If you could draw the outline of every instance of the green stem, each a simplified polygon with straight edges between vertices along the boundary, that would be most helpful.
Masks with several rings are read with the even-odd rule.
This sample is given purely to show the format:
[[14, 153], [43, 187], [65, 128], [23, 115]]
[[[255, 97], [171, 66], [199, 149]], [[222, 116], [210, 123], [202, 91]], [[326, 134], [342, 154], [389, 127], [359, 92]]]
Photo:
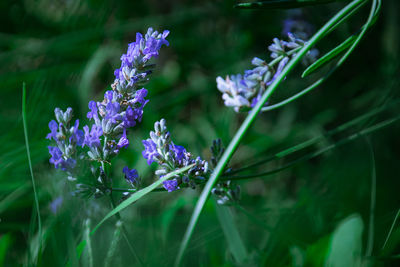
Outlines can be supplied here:
[[371, 139], [366, 139], [370, 151], [371, 165], [372, 166], [371, 173], [371, 185], [370, 206], [369, 226], [368, 229], [368, 239], [365, 256], [368, 260], [372, 255], [374, 239], [374, 227], [375, 217], [376, 195], [376, 165], [375, 156], [372, 144], [370, 140]]
[[22, 100], [22, 117], [24, 134], [26, 150], [27, 154], [28, 161], [31, 178], [32, 185], [33, 189], [35, 203], [36, 211], [38, 219], [38, 233], [39, 247], [39, 251], [38, 253], [39, 255], [42, 247], [42, 227], [41, 220], [39, 203], [38, 199], [38, 195], [35, 182], [32, 165], [30, 153], [27, 125], [26, 118], [26, 87], [25, 83], [23, 83]]
[[210, 178], [207, 182], [202, 192], [196, 205], [183, 239], [175, 262], [175, 266], [179, 266], [185, 251], [196, 225], [201, 212], [213, 186], [214, 186], [220, 176], [239, 145], [240, 142], [268, 99], [287, 75], [296, 65], [307, 52], [324, 36], [326, 31], [328, 30], [361, 3], [367, 0], [354, 0], [341, 10], [321, 28], [288, 64], [277, 78], [264, 93], [261, 99], [257, 104], [250, 112], [235, 135], [225, 151], [213, 172]]

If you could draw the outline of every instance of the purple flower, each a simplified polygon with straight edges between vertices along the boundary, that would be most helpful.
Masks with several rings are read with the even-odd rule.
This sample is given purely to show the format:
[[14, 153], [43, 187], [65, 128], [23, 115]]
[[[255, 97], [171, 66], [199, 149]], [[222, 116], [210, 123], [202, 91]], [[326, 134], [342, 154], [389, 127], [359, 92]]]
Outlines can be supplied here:
[[122, 120], [122, 116], [119, 114], [120, 108], [120, 107], [119, 103], [115, 102], [108, 102], [106, 106], [106, 112], [105, 119], [110, 121], [112, 123], [117, 123], [117, 120]]
[[155, 161], [155, 157], [156, 157], [159, 155], [157, 151], [157, 147], [155, 143], [150, 138], [146, 140], [144, 140], [142, 141], [143, 145], [144, 145], [145, 149], [142, 153], [143, 156], [146, 160], [147, 158], [147, 162], [150, 166], [151, 163]]
[[273, 77], [267, 84], [268, 86], [274, 82], [276, 78], [280, 75], [282, 71], [288, 62], [289, 61], [289, 57], [286, 57], [284, 58], [280, 61], [276, 71]]
[[90, 131], [89, 132], [89, 128], [87, 125], [83, 127], [83, 128], [85, 132], [84, 141], [82, 145], [82, 148], [85, 144], [86, 145], [91, 148], [94, 147], [99, 147], [100, 145], [100, 141], [99, 137], [102, 136], [103, 133], [102, 128], [96, 125], [92, 125], [92, 127]]
[[145, 88], [143, 88], [137, 91], [134, 100], [133, 98], [133, 103], [140, 103], [144, 108], [144, 105], [148, 103], [149, 100], [146, 100], [145, 97], [147, 96], [148, 92]]
[[139, 121], [140, 123], [143, 113], [143, 108], [141, 107], [134, 108], [134, 109], [130, 106], [128, 106], [126, 110], [125, 115], [123, 118], [123, 124], [125, 128], [129, 128], [134, 126], [136, 125], [136, 121]]
[[186, 160], [187, 158], [186, 153], [186, 149], [182, 146], [176, 145], [173, 143], [171, 143], [170, 146], [170, 150], [174, 152], [175, 157], [175, 161], [180, 165], [182, 165], [185, 158]]
[[84, 141], [84, 132], [81, 130], [79, 130], [79, 122], [78, 118], [75, 122], [72, 134], [69, 140], [71, 144], [72, 143], [75, 142], [76, 145], [81, 146], [83, 146], [82, 145]]
[[62, 154], [61, 150], [57, 147], [48, 146], [48, 149], [51, 156], [52, 156], [49, 161], [51, 163], [58, 169], [62, 162], [63, 161]]
[[139, 176], [137, 170], [135, 169], [129, 169], [126, 165], [123, 169], [123, 174], [124, 172], [126, 181], [132, 184], [138, 183]]
[[51, 140], [52, 137], [56, 142], [57, 140], [57, 135], [58, 125], [56, 121], [55, 120], [51, 120], [48, 125], [51, 132], [46, 136], [46, 140], [47, 139]]
[[112, 102], [114, 93], [112, 92], [114, 91], [109, 90], [105, 92], [104, 98], [107, 100], [109, 101], [107, 102]]
[[[143, 65], [150, 59], [159, 55], [159, 51], [162, 45], [170, 45], [166, 39], [170, 31], [165, 31], [161, 34], [151, 28], [149, 28], [144, 38], [141, 33], [136, 33], [136, 40], [128, 45], [127, 53], [121, 56], [121, 67], [113, 72], [117, 80], [123, 81], [127, 81], [131, 87], [136, 82], [141, 78], [144, 78], [147, 74], [147, 72], [139, 73], [135, 70], [132, 74], [130, 68], [135, 68], [137, 64]], [[127, 67], [127, 71], [125, 70]]]
[[177, 180], [173, 179], [174, 180], [168, 180], [163, 182], [163, 185], [165, 189], [169, 192], [175, 191], [176, 190], [181, 188], [178, 187], [178, 183]]
[[61, 150], [57, 147], [48, 146], [49, 152], [51, 155], [52, 156], [49, 161], [50, 163], [54, 164], [55, 168], [62, 169], [60, 170], [66, 171], [70, 171], [76, 166], [76, 162], [74, 159], [70, 158], [69, 158], [66, 160], [63, 159]]
[[95, 121], [97, 125], [98, 117], [98, 112], [97, 103], [94, 101], [90, 101], [88, 105], [90, 110], [91, 110], [91, 111], [87, 113], [87, 118], [92, 119], [92, 117]]

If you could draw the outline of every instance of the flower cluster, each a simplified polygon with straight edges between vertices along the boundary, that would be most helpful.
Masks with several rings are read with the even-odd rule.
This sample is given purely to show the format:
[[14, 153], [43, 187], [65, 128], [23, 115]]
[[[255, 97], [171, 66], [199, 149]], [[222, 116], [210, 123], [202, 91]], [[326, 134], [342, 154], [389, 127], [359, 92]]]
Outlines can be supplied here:
[[[221, 77], [217, 77], [216, 81], [218, 90], [222, 93], [222, 97], [226, 106], [233, 107], [236, 112], [247, 111], [256, 105], [267, 88], [280, 74], [291, 58], [295, 56], [297, 51], [298, 51], [307, 43], [289, 32], [288, 34], [288, 41], [279, 40], [278, 38], [273, 38], [273, 43], [268, 48], [271, 53], [270, 55], [273, 60], [269, 63], [259, 58], [255, 57], [251, 62], [255, 67], [250, 70], [246, 70], [243, 75], [240, 74], [228, 76], [224, 79]], [[317, 54], [314, 50], [306, 54], [306, 61], [314, 61]]]
[[148, 75], [152, 73], [153, 64], [147, 64], [150, 59], [159, 55], [159, 51], [162, 45], [170, 45], [166, 39], [170, 32], [166, 30], [162, 33], [159, 33], [151, 28], [150, 27], [144, 37], [141, 33], [137, 33], [135, 42], [130, 43], [128, 47], [127, 53], [121, 56], [121, 67], [115, 70], [114, 74], [116, 78], [112, 87], [122, 94], [128, 93], [138, 88], [148, 81]]
[[[137, 33], [135, 42], [130, 43], [127, 52], [121, 56], [121, 67], [115, 70], [115, 81], [111, 86], [112, 90], [106, 91], [102, 102], [90, 101], [88, 105], [90, 110], [86, 116], [92, 123], [83, 127], [83, 131], [78, 129], [79, 121], [75, 122], [74, 126], [69, 126], [73, 111], [69, 107], [64, 114], [59, 108], [55, 110], [57, 121], [51, 121], [49, 125], [51, 132], [46, 138], [56, 140], [57, 147], [49, 146], [49, 151], [52, 157], [49, 161], [58, 168], [70, 173], [76, 164], [77, 145], [87, 149], [88, 159], [94, 162], [101, 162], [102, 166], [96, 165], [103, 174], [104, 163], [108, 163], [123, 148], [127, 147], [129, 143], [127, 136], [127, 131], [141, 121], [143, 114], [143, 109], [148, 102], [146, 98], [148, 92], [143, 86], [148, 80], [155, 65], [148, 62], [153, 58], [158, 56], [160, 48], [164, 45], [170, 45], [166, 39], [170, 31], [159, 33], [150, 27], [145, 35]], [[125, 167], [123, 172], [127, 181], [133, 186], [138, 186], [139, 180], [136, 170], [131, 170]], [[100, 178], [102, 184], [106, 187], [105, 180]], [[80, 185], [86, 188], [81, 190], [86, 191], [87, 185]], [[102, 185], [96, 184], [95, 189]], [[82, 159], [86, 158], [82, 154]]]
[[182, 168], [194, 164], [194, 166], [184, 173], [177, 175], [171, 179], [163, 182], [164, 188], [170, 192], [174, 191], [180, 188], [180, 186], [195, 188], [196, 182], [203, 181], [210, 171], [209, 166], [207, 161], [201, 159], [200, 157], [194, 158], [184, 147], [174, 144], [171, 139], [170, 134], [167, 130], [166, 122], [163, 118], [160, 121], [155, 123], [155, 130], [150, 132], [150, 138], [142, 141], [145, 149], [142, 153], [144, 157], [149, 165], [153, 162], [157, 162], [161, 168], [156, 171], [156, 175], [161, 177], [180, 168]]
[[144, 98], [147, 94], [147, 90], [143, 88], [131, 93], [122, 94], [113, 90], [107, 91], [102, 102], [89, 101], [89, 107], [90, 111], [86, 114], [90, 120], [94, 120], [94, 124], [89, 129], [89, 126], [84, 126], [85, 136], [83, 145], [89, 148], [88, 156], [93, 160], [102, 161], [109, 161], [111, 157], [119, 153], [120, 149], [129, 146], [129, 141], [126, 135], [128, 129], [136, 125], [136, 123], [141, 121], [144, 107], [148, 101]]
[[[121, 148], [127, 147], [129, 144], [126, 134], [127, 129], [136, 125], [136, 123], [141, 121], [144, 107], [148, 102], [145, 98], [148, 92], [145, 88], [138, 89], [148, 80], [148, 76], [154, 66], [147, 64], [150, 59], [158, 56], [161, 45], [169, 45], [165, 38], [169, 35], [169, 31], [165, 31], [161, 34], [151, 28], [149, 28], [144, 38], [141, 33], [137, 33], [135, 42], [130, 43], [128, 47], [127, 53], [122, 55], [121, 60], [121, 67], [114, 72], [116, 78], [112, 86], [113, 90], [107, 91], [102, 102], [89, 101], [89, 111], [87, 117], [94, 120], [94, 124], [90, 130], [88, 126], [84, 126], [85, 134], [85, 140], [84, 145], [88, 146], [90, 150], [88, 154], [91, 159], [96, 160], [108, 161], [110, 157], [118, 154]], [[100, 136], [104, 136], [104, 144], [101, 145]]]
[[49, 161], [57, 168], [67, 172], [71, 175], [76, 164], [77, 152], [76, 147], [82, 145], [84, 140], [84, 135], [83, 131], [78, 129], [79, 125], [79, 120], [76, 120], [73, 126], [70, 125], [72, 119], [73, 111], [70, 107], [64, 112], [58, 108], [55, 109], [55, 115], [57, 122], [54, 120], [50, 121], [49, 128], [51, 132], [47, 135], [47, 139], [55, 141], [56, 146], [48, 146], [49, 152], [51, 156]]

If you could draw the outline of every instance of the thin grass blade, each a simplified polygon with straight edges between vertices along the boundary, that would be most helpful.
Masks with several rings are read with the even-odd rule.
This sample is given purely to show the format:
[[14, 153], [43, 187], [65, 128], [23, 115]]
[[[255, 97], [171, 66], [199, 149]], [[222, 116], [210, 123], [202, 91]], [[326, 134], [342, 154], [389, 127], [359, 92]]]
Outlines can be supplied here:
[[91, 233], [91, 235], [95, 233], [100, 226], [107, 220], [116, 214], [144, 196], [152, 191], [162, 184], [165, 181], [175, 176], [188, 170], [194, 166], [194, 164], [193, 164], [177, 170], [166, 175], [158, 180], [152, 184], [138, 191], [121, 203], [115, 208], [108, 213], [94, 228]]
[[40, 212], [38, 197], [35, 181], [32, 165], [30, 154], [27, 125], [26, 114], [26, 87], [25, 83], [23, 83], [22, 98], [22, 116], [24, 133], [26, 150], [27, 154], [28, 161], [31, 178], [33, 189], [35, 204], [38, 222], [38, 233], [39, 251], [41, 250], [42, 232], [42, 228]]
[[235, 223], [234, 218], [231, 211], [229, 207], [215, 204], [216, 211], [218, 219], [220, 223], [222, 229], [230, 251], [235, 260], [238, 265], [243, 265], [248, 257], [247, 251], [244, 244], [242, 240], [238, 229]]
[[267, 0], [265, 1], [249, 2], [239, 3], [235, 5], [236, 8], [249, 9], [283, 9], [300, 8], [302, 7], [329, 3], [339, 1], [344, 1], [342, 0]]

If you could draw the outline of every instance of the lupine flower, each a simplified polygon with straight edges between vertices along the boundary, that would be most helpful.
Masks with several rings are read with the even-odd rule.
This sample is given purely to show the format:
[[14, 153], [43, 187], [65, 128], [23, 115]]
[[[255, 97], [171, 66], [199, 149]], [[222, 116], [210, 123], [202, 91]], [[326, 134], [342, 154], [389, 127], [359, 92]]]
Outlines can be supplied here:
[[148, 165], [156, 161], [160, 167], [155, 174], [161, 177], [180, 168], [194, 164], [196, 164], [186, 172], [182, 174], [177, 175], [170, 180], [163, 182], [164, 188], [170, 192], [174, 191], [180, 188], [180, 185], [190, 186], [190, 187], [195, 188], [196, 184], [196, 180], [204, 180], [205, 176], [209, 174], [209, 169], [208, 162], [198, 157], [194, 159], [191, 154], [182, 146], [176, 145], [172, 142], [171, 138], [166, 126], [166, 121], [163, 119], [155, 123], [155, 131], [150, 131], [150, 138], [142, 141], [145, 149], [142, 153], [145, 159], [147, 159]]
[[[296, 55], [296, 51], [303, 47], [307, 42], [295, 37], [292, 33], [288, 33], [288, 41], [285, 41], [274, 38], [273, 43], [268, 48], [271, 52], [271, 56], [274, 60], [270, 63], [256, 57], [251, 61], [255, 68], [245, 71], [244, 75], [239, 74], [227, 76], [224, 80], [222, 77], [217, 77], [216, 81], [218, 90], [222, 93], [222, 97], [226, 106], [231, 107], [236, 111], [234, 112], [246, 111], [255, 106], [261, 98], [267, 87], [272, 84], [281, 73], [291, 58]], [[310, 51], [306, 56], [304, 61], [311, 62], [315, 60], [317, 55], [316, 51]], [[273, 66], [278, 63], [277, 67]]]

